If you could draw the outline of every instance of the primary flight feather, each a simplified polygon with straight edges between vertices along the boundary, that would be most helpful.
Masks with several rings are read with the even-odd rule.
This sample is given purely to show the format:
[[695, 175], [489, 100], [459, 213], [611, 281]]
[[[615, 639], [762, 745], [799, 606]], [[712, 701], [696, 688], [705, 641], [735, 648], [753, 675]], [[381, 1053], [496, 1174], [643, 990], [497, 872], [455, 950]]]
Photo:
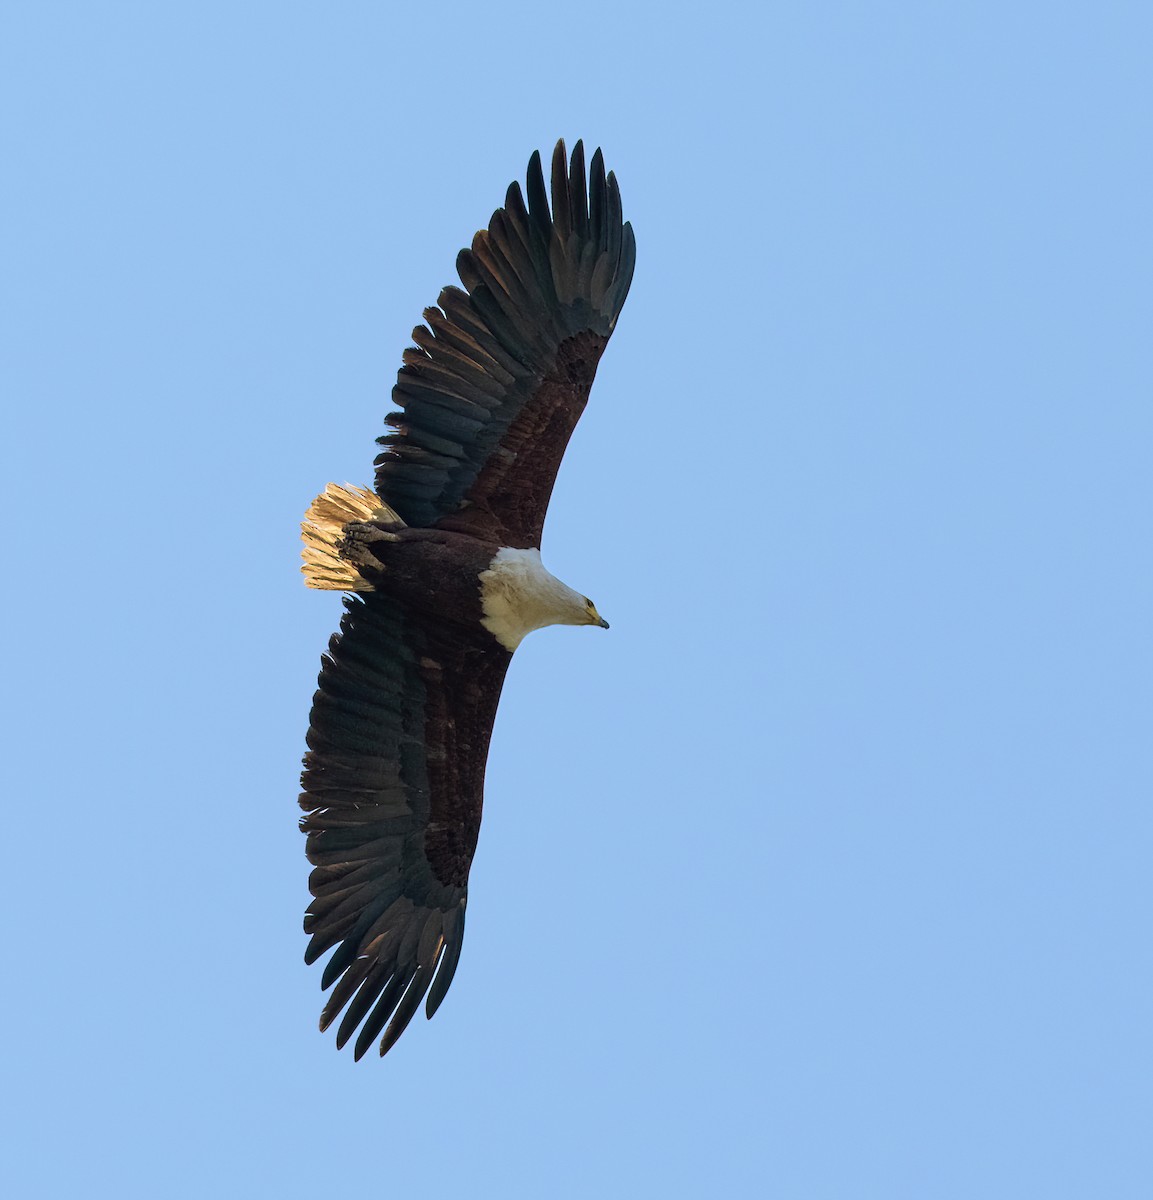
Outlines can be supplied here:
[[446, 287], [415, 331], [399, 372], [372, 490], [329, 485], [308, 510], [303, 527], [306, 583], [315, 588], [346, 591], [346, 612], [323, 660], [310, 720], [301, 801], [313, 899], [305, 919], [310, 964], [332, 949], [321, 986], [333, 989], [321, 1016], [322, 1030], [338, 1019], [338, 1048], [354, 1035], [357, 1060], [378, 1039], [382, 1056], [394, 1044], [424, 999], [431, 1018], [452, 982], [463, 940], [468, 876], [480, 825], [485, 764], [499, 696], [513, 651], [527, 633], [550, 624], [607, 625], [587, 598], [557, 580], [540, 564], [540, 539], [555, 475], [632, 282], [636, 242], [622, 215], [619, 190], [598, 149], [587, 170], [580, 141], [569, 159], [559, 141], [552, 157], [550, 206], [539, 154], [529, 161], [526, 200], [518, 184], [456, 262], [463, 288]]

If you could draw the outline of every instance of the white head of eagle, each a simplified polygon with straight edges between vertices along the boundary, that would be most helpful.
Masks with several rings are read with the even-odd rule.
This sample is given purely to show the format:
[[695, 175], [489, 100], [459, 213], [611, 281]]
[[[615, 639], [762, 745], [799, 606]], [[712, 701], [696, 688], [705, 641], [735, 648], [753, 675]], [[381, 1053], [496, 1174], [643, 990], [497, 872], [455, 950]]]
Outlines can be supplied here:
[[482, 623], [508, 651], [514, 651], [529, 632], [554, 624], [609, 626], [590, 600], [562, 582], [544, 568], [539, 550], [504, 547], [498, 551], [487, 570], [480, 575], [483, 616]]

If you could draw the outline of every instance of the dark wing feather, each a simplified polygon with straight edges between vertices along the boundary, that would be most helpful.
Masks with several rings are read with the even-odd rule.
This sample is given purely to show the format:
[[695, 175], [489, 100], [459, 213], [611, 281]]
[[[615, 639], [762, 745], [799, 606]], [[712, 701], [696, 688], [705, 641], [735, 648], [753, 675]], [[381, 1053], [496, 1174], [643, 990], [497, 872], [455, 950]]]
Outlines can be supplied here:
[[497, 703], [510, 655], [489, 638], [472, 641], [467, 631], [428, 626], [387, 597], [376, 593], [345, 599], [347, 612], [323, 662], [311, 718], [301, 800], [314, 899], [304, 923], [311, 938], [305, 961], [312, 962], [336, 947], [321, 980], [325, 989], [336, 984], [320, 1018], [323, 1030], [343, 1012], [336, 1041], [342, 1047], [360, 1026], [354, 1053], [358, 1059], [380, 1035], [382, 1055], [395, 1042], [428, 992], [427, 1013], [430, 1018], [446, 994], [459, 958], [464, 931], [468, 876], [480, 823], [484, 769]]
[[505, 205], [458, 258], [458, 272], [465, 289], [446, 288], [413, 335], [415, 346], [407, 350], [392, 397], [400, 408], [385, 419], [395, 430], [377, 440], [386, 448], [376, 461], [376, 491], [411, 526], [442, 526], [515, 547], [539, 547], [547, 506], [561, 458], [587, 400], [597, 366], [625, 300], [636, 260], [632, 227], [623, 222], [619, 190], [598, 149], [586, 174], [583, 147], [579, 141], [567, 163], [563, 142], [558, 142], [552, 161], [550, 209], [539, 153], [529, 163], [526, 204], [519, 185], [509, 187]]

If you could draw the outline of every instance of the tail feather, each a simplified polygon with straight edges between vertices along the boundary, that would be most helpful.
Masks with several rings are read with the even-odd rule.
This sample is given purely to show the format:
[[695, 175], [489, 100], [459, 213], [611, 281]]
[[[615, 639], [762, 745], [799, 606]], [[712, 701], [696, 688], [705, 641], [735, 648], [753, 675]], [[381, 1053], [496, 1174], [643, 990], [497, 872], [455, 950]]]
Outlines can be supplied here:
[[404, 526], [401, 518], [370, 489], [330, 483], [308, 508], [301, 529], [304, 544], [302, 570], [307, 586], [315, 589], [366, 592], [374, 590], [353, 565], [340, 557], [338, 547], [344, 535], [344, 526], [353, 521], [382, 521]]

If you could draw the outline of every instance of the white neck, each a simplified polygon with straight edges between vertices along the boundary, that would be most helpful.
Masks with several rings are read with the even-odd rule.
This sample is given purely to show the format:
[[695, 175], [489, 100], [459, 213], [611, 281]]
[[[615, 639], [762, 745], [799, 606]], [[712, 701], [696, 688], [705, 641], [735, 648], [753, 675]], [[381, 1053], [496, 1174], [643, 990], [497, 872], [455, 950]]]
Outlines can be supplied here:
[[587, 599], [557, 579], [543, 567], [539, 550], [506, 548], [499, 550], [486, 570], [479, 575], [483, 614], [482, 623], [506, 649], [513, 652], [529, 632], [553, 624], [587, 624]]

